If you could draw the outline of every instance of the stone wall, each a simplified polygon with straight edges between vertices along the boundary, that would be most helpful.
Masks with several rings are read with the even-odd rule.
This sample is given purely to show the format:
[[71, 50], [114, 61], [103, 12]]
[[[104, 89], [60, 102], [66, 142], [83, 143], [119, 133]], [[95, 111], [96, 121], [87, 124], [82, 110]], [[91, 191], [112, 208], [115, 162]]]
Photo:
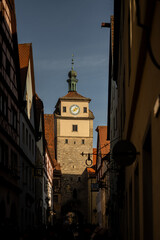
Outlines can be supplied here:
[[[72, 203], [74, 210], [78, 209], [84, 216], [84, 219], [87, 219], [88, 207], [88, 199], [87, 178], [87, 173], [86, 168], [87, 166], [85, 162], [87, 158], [87, 156], [82, 156], [81, 153], [83, 152], [88, 153], [92, 153], [93, 149], [93, 138], [78, 138], [67, 137], [69, 138], [62, 137], [58, 137], [57, 142], [57, 159], [61, 166], [62, 176], [61, 184], [62, 202], [62, 207], [68, 203], [68, 204], [72, 202]], [[82, 140], [84, 140], [84, 144], [82, 144]], [[68, 143], [66, 143], [66, 138], [68, 141]]]

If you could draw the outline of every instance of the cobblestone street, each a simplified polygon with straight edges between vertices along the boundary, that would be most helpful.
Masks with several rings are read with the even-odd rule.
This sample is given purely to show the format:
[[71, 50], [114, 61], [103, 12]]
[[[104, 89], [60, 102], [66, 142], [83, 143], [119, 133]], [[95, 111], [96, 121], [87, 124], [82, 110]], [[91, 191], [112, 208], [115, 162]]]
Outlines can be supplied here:
[[109, 237], [107, 230], [103, 229], [102, 228], [90, 225], [75, 226], [69, 225], [64, 225], [58, 224], [56, 225], [51, 227], [51, 226], [47, 228], [45, 226], [41, 226], [41, 228], [35, 229], [29, 229], [25, 231], [22, 233], [18, 233], [15, 229], [7, 227], [7, 229], [4, 228], [3, 231], [1, 228], [0, 232], [1, 240], [10, 240], [11, 238], [17, 240], [36, 240], [34, 239], [43, 240], [62, 240], [66, 239], [75, 240], [117, 240], [117, 239]]

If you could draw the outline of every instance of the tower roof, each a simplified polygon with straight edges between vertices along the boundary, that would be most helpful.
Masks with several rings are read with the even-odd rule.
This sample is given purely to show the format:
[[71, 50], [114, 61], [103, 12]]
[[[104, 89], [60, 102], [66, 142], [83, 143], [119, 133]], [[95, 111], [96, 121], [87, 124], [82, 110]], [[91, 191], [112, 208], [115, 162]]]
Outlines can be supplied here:
[[75, 100], [82, 101], [86, 101], [90, 102], [92, 100], [89, 98], [87, 98], [74, 91], [69, 91], [67, 95], [64, 96], [59, 98], [56, 104], [55, 108], [58, 106], [61, 100]]
[[[76, 92], [77, 90], [77, 85], [78, 79], [76, 79], [77, 75], [77, 73], [78, 72], [74, 71], [74, 66], [73, 68], [74, 64], [74, 60], [72, 57], [72, 64], [71, 71], [69, 71], [68, 75], [69, 79], [67, 80], [68, 84], [68, 92]], [[72, 56], [73, 58], [73, 55]]]
[[76, 78], [77, 74], [77, 72], [73, 70], [71, 70], [72, 71], [69, 71], [68, 76], [71, 80], [71, 78]]
[[60, 98], [62, 100], [70, 100], [74, 99], [79, 100], [86, 100], [91, 101], [91, 99], [89, 98], [87, 98], [83, 96], [78, 93], [73, 91], [74, 92], [71, 91], [69, 92], [68, 93], [68, 94]]

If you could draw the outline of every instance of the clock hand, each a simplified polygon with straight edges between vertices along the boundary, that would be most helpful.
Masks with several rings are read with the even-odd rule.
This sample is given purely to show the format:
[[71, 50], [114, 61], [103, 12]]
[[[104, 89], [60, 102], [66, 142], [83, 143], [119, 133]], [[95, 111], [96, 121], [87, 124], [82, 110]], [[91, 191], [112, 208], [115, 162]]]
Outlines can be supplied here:
[[78, 108], [76, 107], [72, 110], [75, 112]]

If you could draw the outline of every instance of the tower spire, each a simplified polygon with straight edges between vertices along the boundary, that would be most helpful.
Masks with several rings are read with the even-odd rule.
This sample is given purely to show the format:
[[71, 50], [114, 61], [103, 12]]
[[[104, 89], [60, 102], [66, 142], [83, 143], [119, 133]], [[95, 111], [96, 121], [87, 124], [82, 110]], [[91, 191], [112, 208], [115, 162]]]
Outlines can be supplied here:
[[74, 71], [74, 56], [72, 53], [72, 65], [71, 70], [68, 74], [69, 79], [67, 80], [68, 84], [68, 90], [69, 92], [76, 91], [77, 87], [76, 84], [77, 86], [78, 79], [76, 79], [77, 73], [78, 72]]
[[72, 65], [71, 70], [74, 70], [74, 54], [72, 54]]

